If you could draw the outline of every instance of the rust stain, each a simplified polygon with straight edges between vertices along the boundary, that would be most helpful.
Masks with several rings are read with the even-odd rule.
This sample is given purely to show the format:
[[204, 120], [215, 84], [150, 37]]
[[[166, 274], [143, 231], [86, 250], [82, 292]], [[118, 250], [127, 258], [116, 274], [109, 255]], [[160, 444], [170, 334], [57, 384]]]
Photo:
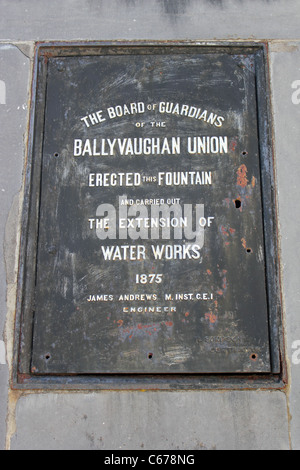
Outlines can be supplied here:
[[256, 179], [253, 175], [251, 182], [252, 189], [253, 188], [254, 188], [256, 184]]
[[223, 235], [228, 237], [229, 235], [226, 230], [224, 226], [221, 226], [221, 230], [222, 234]]
[[[228, 230], [223, 226], [222, 225], [220, 229], [222, 234], [225, 237], [230, 237], [230, 235], [233, 236], [235, 234], [236, 230], [230, 227], [229, 228]], [[225, 246], [229, 246], [230, 244], [230, 242], [228, 241], [226, 241], [224, 242]]]
[[242, 245], [245, 250], [247, 250], [248, 253], [251, 253], [252, 251], [252, 249], [247, 246], [247, 242], [246, 242], [245, 238], [242, 238], [241, 241], [242, 241]]
[[246, 187], [248, 183], [247, 174], [248, 171], [246, 165], [244, 164], [242, 164], [239, 168], [237, 172], [237, 185], [242, 186], [240, 187], [244, 188]]

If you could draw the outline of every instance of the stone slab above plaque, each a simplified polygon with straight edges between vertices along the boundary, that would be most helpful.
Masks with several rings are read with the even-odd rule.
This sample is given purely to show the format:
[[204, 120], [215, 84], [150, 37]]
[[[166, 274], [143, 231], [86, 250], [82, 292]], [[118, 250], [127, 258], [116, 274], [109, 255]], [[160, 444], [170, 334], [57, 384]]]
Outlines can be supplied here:
[[119, 374], [269, 374], [279, 367], [273, 333], [276, 322], [270, 313], [276, 307], [274, 277], [269, 279], [275, 267], [271, 152], [268, 143], [264, 51], [259, 47], [107, 47], [89, 48], [53, 48], [38, 55], [37, 89], [28, 199], [29, 227], [23, 246], [25, 254], [23, 285], [31, 286], [22, 305], [31, 326], [24, 327], [31, 339], [30, 358], [23, 362], [33, 376]]

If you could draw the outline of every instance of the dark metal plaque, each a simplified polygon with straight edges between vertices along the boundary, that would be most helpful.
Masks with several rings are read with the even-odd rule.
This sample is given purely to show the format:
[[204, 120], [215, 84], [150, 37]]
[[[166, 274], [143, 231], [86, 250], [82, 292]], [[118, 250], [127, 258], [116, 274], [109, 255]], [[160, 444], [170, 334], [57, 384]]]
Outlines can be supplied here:
[[40, 73], [45, 106], [41, 155], [41, 167], [31, 370], [33, 374], [77, 374], [266, 373], [271, 372], [264, 231], [263, 222], [257, 92], [257, 67], [255, 50], [235, 51], [228, 48], [213, 50], [202, 48], [154, 48], [100, 49], [100, 54], [41, 57]]

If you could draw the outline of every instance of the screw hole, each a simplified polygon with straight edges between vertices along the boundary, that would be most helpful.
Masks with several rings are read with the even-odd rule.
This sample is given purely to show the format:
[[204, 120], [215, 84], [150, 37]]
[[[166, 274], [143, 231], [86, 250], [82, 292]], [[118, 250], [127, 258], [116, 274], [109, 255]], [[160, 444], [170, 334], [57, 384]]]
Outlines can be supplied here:
[[246, 251], [248, 252], [246, 253], [252, 253], [252, 249], [250, 248], [249, 247]]
[[51, 357], [51, 355], [50, 354], [46, 354], [45, 357], [46, 360], [48, 361]]
[[242, 154], [242, 156], [247, 156], [248, 154], [248, 152], [247, 151], [243, 151]]
[[241, 206], [241, 201], [238, 199], [236, 199], [235, 202], [235, 206], [238, 210]]
[[250, 356], [251, 360], [256, 361], [258, 357], [258, 355], [254, 353], [255, 354], [253, 354]]
[[55, 156], [56, 158], [59, 157], [59, 153], [57, 152], [55, 152], [54, 154], [54, 158]]
[[150, 361], [153, 357], [153, 353], [149, 353], [148, 355], [148, 359], [150, 359]]

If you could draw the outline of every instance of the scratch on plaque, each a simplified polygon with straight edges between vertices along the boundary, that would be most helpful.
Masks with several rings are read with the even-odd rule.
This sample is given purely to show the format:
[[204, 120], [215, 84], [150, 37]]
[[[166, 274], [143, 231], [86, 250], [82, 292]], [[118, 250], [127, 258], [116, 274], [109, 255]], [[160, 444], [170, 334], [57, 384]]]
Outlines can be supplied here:
[[168, 362], [170, 364], [168, 365], [174, 364], [178, 364], [183, 363], [187, 360], [192, 356], [192, 352], [191, 349], [186, 347], [187, 346], [183, 346], [177, 345], [179, 346], [169, 347], [167, 351], [165, 351], [164, 360]]

